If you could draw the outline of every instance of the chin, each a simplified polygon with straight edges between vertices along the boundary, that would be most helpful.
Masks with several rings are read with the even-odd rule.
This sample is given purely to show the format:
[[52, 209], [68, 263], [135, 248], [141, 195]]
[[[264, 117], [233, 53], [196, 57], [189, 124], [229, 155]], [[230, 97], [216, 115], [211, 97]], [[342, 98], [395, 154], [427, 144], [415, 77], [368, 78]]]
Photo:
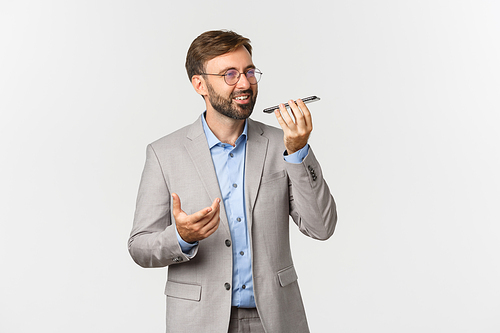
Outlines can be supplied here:
[[250, 116], [253, 112], [254, 105], [253, 102], [250, 106], [250, 104], [246, 105], [238, 105], [236, 108], [239, 110], [236, 112], [234, 112], [235, 115], [239, 117], [236, 119], [246, 119], [250, 117]]
[[212, 103], [212, 108], [220, 114], [232, 119], [239, 120], [243, 120], [249, 118], [253, 111], [254, 104], [253, 102], [245, 105], [239, 105], [234, 103], [220, 104]]
[[233, 112], [218, 112], [230, 118], [237, 120], [242, 120], [246, 119], [250, 117], [253, 111], [254, 110], [248, 110], [236, 112], [235, 113], [233, 109]]

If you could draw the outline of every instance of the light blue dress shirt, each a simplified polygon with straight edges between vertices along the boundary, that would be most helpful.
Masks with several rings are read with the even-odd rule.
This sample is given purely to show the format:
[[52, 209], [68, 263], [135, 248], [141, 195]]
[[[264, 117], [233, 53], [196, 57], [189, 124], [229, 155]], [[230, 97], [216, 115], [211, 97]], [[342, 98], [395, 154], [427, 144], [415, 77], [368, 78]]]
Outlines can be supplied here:
[[[232, 306], [247, 308], [256, 308], [254, 297], [249, 234], [247, 228], [247, 223], [244, 194], [245, 162], [248, 122], [245, 122], [244, 131], [236, 141], [235, 146], [221, 142], [212, 132], [202, 116], [203, 127], [211, 154], [223, 200], [232, 239], [233, 269], [232, 290]], [[286, 161], [292, 163], [300, 163], [308, 153], [309, 145], [290, 155], [284, 156]], [[177, 238], [183, 252], [189, 254], [198, 243], [186, 243], [177, 232]]]

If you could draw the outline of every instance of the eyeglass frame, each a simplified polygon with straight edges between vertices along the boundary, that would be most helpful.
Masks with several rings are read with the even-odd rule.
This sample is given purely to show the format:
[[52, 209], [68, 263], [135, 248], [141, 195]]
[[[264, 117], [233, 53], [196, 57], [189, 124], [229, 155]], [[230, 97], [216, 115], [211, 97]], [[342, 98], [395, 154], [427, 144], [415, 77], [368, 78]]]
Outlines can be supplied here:
[[[220, 76], [224, 77], [224, 80], [227, 85], [232, 86], [236, 85], [239, 81], [242, 74], [244, 74], [247, 79], [248, 80], [250, 85], [257, 85], [257, 84], [260, 80], [260, 78], [258, 79], [256, 83], [250, 83], [247, 76], [246, 76], [249, 71], [253, 70], [258, 73], [262, 76], [263, 73], [257, 68], [250, 68], [244, 72], [242, 73], [237, 70], [233, 68], [229, 68], [231, 69], [227, 69], [224, 74], [220, 74], [202, 73], [198, 74], [201, 75], [207, 75]], [[238, 72], [238, 74], [237, 81], [233, 84], [229, 84], [226, 80], [227, 72], [233, 70]]]

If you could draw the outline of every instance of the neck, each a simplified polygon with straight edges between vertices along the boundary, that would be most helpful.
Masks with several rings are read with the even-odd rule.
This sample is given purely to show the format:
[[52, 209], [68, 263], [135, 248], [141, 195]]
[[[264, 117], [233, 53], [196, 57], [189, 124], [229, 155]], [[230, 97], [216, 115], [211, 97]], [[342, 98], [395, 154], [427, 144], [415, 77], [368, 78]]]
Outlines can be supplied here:
[[245, 124], [245, 120], [238, 120], [227, 117], [214, 110], [209, 110], [207, 107], [206, 117], [206, 121], [208, 126], [213, 133], [222, 143], [226, 143], [235, 146], [236, 141], [243, 132]]

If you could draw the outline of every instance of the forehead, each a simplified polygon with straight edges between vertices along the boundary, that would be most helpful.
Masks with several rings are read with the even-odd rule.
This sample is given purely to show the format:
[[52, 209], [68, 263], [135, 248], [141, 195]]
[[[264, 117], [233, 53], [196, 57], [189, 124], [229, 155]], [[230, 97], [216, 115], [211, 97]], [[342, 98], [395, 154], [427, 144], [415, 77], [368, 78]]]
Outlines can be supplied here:
[[233, 51], [219, 56], [212, 59], [207, 62], [206, 67], [207, 72], [212, 73], [217, 73], [226, 70], [230, 68], [234, 68], [241, 71], [248, 68], [253, 66], [252, 58], [248, 51], [244, 46], [240, 46], [240, 47]]

